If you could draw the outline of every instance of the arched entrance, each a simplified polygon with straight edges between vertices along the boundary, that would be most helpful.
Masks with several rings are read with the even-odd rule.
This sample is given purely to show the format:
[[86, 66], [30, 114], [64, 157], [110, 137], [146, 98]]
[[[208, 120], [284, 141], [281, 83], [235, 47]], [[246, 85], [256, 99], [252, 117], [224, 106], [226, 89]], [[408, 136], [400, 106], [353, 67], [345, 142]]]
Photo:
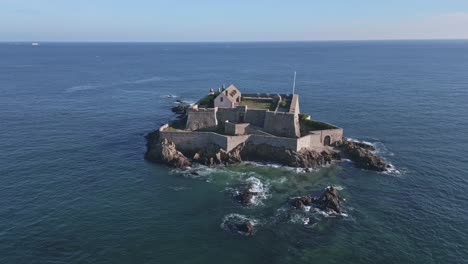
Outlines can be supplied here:
[[323, 143], [325, 146], [329, 146], [331, 142], [331, 137], [329, 136], [325, 136], [324, 139]]

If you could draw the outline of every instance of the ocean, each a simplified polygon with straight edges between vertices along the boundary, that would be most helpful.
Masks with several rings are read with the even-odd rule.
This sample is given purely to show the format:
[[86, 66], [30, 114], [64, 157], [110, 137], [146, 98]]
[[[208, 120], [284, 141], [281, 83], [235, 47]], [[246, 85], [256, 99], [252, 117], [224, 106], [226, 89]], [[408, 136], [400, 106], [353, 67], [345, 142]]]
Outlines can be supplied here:
[[[36, 47], [28, 43], [0, 43], [0, 263], [285, 263], [468, 263], [468, 41], [347, 41], [252, 43], [44, 43]], [[170, 110], [176, 99], [194, 102], [212, 89], [233, 83], [243, 92], [291, 93], [294, 70], [297, 72], [296, 93], [300, 94], [300, 110], [316, 119], [329, 122], [343, 128], [347, 137], [375, 144], [378, 153], [394, 166], [393, 172], [381, 173], [357, 169], [348, 161], [339, 162], [312, 172], [304, 172], [271, 164], [250, 163], [225, 167], [196, 167], [199, 176], [144, 161], [145, 135], [174, 117]], [[338, 187], [346, 200], [346, 216], [334, 217], [317, 211], [305, 212], [291, 209], [287, 204], [290, 197], [319, 192], [329, 185]], [[232, 193], [247, 182], [255, 182], [263, 194], [254, 206], [244, 207], [232, 200]], [[249, 238], [225, 230], [223, 222], [233, 216], [249, 218], [256, 222], [256, 233]]]

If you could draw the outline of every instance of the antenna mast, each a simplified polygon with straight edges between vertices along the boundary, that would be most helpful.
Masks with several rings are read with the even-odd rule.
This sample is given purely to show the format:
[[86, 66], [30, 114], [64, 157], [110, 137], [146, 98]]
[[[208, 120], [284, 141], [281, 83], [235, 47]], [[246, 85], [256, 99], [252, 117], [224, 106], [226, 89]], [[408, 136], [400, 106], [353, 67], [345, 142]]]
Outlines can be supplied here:
[[296, 70], [294, 73], [293, 89], [293, 96], [295, 94], [295, 90], [296, 76]]

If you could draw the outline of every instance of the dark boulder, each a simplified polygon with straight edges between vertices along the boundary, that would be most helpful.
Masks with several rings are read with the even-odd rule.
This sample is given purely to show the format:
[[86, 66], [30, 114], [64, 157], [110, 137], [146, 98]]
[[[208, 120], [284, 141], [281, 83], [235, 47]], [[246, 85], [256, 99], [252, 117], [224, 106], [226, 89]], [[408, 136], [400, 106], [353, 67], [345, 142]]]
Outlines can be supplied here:
[[316, 168], [331, 163], [331, 161], [340, 158], [340, 156], [337, 152], [330, 150], [320, 152], [310, 149], [303, 149], [299, 151], [296, 151], [282, 147], [278, 147], [267, 144], [256, 144], [246, 143], [240, 150], [240, 155], [243, 160], [258, 161], [273, 162], [293, 167], [310, 168]]
[[315, 201], [317, 199], [311, 196], [307, 195], [308, 196], [304, 196], [291, 199], [290, 204], [297, 209], [302, 209], [306, 206], [312, 206]]
[[290, 205], [297, 209], [304, 209], [305, 206], [314, 206], [322, 210], [329, 211], [339, 214], [342, 212], [342, 206], [344, 199], [340, 195], [337, 189], [331, 186], [329, 186], [324, 190], [318, 198], [308, 195], [294, 198], [290, 200]]
[[316, 201], [317, 205], [318, 208], [322, 210], [330, 210], [336, 213], [341, 213], [342, 209], [341, 210], [342, 204], [344, 200], [339, 194], [337, 189], [329, 185]]
[[249, 221], [239, 224], [236, 225], [237, 230], [242, 233], [249, 236], [253, 234], [254, 232], [254, 225]]
[[347, 157], [354, 162], [357, 167], [370, 170], [381, 171], [385, 171], [390, 167], [382, 158], [377, 156], [370, 150], [374, 148], [367, 144], [356, 142], [350, 141], [345, 138], [344, 137], [342, 143], [338, 146], [341, 150], [344, 156]]
[[235, 199], [244, 206], [247, 206], [252, 205], [252, 200], [256, 194], [257, 196], [258, 194], [259, 193], [250, 191], [250, 187], [240, 192], [235, 196]]

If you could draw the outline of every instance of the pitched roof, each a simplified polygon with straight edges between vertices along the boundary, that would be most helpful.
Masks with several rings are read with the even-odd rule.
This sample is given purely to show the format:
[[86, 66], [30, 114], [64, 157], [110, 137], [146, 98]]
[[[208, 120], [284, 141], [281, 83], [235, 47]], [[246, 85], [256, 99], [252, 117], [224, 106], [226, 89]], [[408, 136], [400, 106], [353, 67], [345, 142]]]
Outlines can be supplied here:
[[235, 101], [236, 98], [240, 96], [240, 92], [232, 83], [227, 89], [222, 92], [223, 93], [226, 95], [229, 100], [234, 101]]

